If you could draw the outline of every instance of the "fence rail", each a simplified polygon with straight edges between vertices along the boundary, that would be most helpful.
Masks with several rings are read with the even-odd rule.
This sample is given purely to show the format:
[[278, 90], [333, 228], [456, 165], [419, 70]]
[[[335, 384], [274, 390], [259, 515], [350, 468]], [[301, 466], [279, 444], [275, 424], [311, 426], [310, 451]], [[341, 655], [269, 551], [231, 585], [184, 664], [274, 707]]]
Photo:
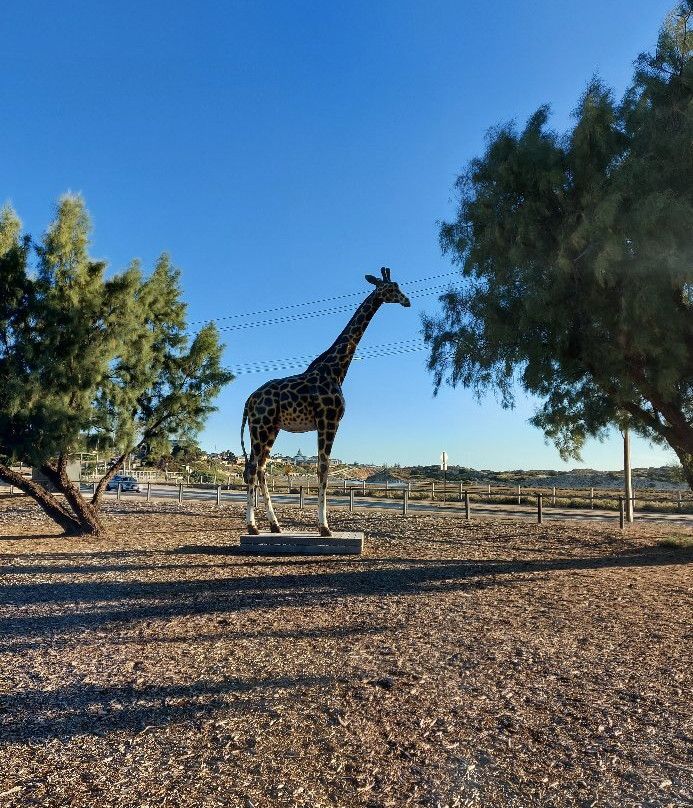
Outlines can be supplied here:
[[[401, 498], [406, 490], [409, 501], [426, 501], [438, 503], [463, 503], [467, 500], [492, 504], [534, 505], [540, 495], [545, 507], [613, 510], [617, 511], [624, 491], [617, 489], [543, 487], [539, 486], [517, 486], [467, 485], [463, 483], [443, 483], [436, 481], [420, 481], [398, 484], [371, 483], [330, 480], [328, 484], [328, 494], [339, 494], [381, 498]], [[644, 489], [634, 492], [632, 498], [634, 508], [649, 512], [672, 512], [693, 513], [693, 492], [689, 490], [673, 489]], [[308, 494], [317, 492], [318, 486], [317, 478], [308, 479], [300, 478], [301, 482], [283, 483], [274, 478], [269, 480], [270, 491], [280, 493], [297, 493], [301, 487]], [[240, 483], [227, 486], [233, 490], [245, 490], [245, 485]]]
[[[536, 508], [538, 522], [551, 508], [614, 511], [623, 520], [625, 499], [621, 491], [590, 488], [577, 489], [573, 488], [478, 485], [466, 485], [462, 483], [441, 483], [437, 481], [419, 481], [401, 484], [359, 482], [332, 479], [328, 485], [328, 497], [342, 501], [333, 504], [346, 504], [353, 510], [361, 499], [401, 501], [402, 513], [406, 515], [412, 503], [449, 507], [451, 513], [458, 511], [468, 519], [477, 505], [514, 505]], [[693, 515], [693, 491], [658, 489], [635, 492], [632, 498], [634, 512]], [[221, 504], [225, 498], [224, 492], [242, 493], [246, 489], [241, 481], [213, 485], [201, 483], [185, 484], [178, 480], [169, 482], [141, 482], [140, 496], [152, 497], [152, 486], [170, 491], [169, 498], [176, 498], [179, 503], [203, 494]], [[268, 480], [271, 493], [298, 496], [300, 508], [304, 505], [305, 497], [318, 494], [317, 479], [297, 477], [285, 482], [286, 478], [275, 477]], [[93, 488], [97, 484], [82, 481], [82, 488]], [[1, 482], [12, 494], [16, 489]], [[121, 497], [120, 485], [116, 494]]]

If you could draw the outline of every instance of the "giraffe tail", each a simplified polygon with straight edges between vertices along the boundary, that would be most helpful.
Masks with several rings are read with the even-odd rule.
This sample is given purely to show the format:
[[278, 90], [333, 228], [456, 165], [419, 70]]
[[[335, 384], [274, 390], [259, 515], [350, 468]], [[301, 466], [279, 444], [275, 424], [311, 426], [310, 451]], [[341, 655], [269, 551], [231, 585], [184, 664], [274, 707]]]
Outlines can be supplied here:
[[248, 457], [246, 449], [244, 443], [244, 431], [248, 416], [248, 406], [246, 401], [243, 413], [242, 423], [241, 430], [241, 445], [245, 461], [247, 464]]

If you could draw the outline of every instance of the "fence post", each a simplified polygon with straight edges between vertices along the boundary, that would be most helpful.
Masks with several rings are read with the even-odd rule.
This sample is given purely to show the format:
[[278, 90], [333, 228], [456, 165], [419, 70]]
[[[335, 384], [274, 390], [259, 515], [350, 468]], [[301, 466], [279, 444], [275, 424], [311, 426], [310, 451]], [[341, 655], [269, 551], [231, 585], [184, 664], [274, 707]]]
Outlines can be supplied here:
[[435, 499], [435, 483], [433, 480], [431, 483], [431, 500], [434, 501]]
[[518, 492], [517, 490], [518, 498], [518, 505], [521, 505], [521, 485], [518, 485]]
[[403, 490], [403, 508], [402, 512], [403, 516], [407, 516], [408, 514], [408, 503], [409, 493], [407, 489]]
[[621, 494], [619, 497], [619, 519], [620, 529], [623, 530], [624, 528], [624, 498]]
[[681, 491], [679, 491], [678, 494], [678, 510], [681, 511], [682, 507], [682, 498]]
[[465, 516], [466, 520], [470, 520], [470, 500], [469, 491], [465, 489], [464, 494]]
[[345, 494], [347, 490], [347, 486], [346, 477], [343, 481], [343, 491]]
[[366, 494], [366, 483], [364, 479], [362, 482], [362, 493], [364, 497]]
[[552, 505], [555, 506], [556, 504], [556, 488], [557, 487], [553, 486], [553, 492]]
[[593, 511], [594, 508], [594, 489], [592, 486], [590, 493], [590, 506]]
[[538, 524], [541, 524], [543, 519], [542, 506], [542, 502], [543, 496], [540, 492], [537, 495], [537, 514]]
[[118, 483], [117, 490], [117, 500], [120, 500], [121, 498], [121, 492], [122, 484], [120, 483]]
[[299, 509], [302, 510], [304, 509], [304, 487], [301, 485], [299, 488]]
[[182, 504], [183, 500], [183, 482], [179, 483], [179, 495], [178, 500], [179, 504]]
[[221, 485], [217, 484], [216, 495], [216, 502], [217, 506], [220, 506], [221, 502]]
[[349, 508], [350, 512], [354, 512], [354, 490], [352, 486], [349, 491], [350, 497]]
[[148, 482], [147, 485], [147, 489], [146, 500], [149, 501], [150, 501], [151, 497], [151, 482]]

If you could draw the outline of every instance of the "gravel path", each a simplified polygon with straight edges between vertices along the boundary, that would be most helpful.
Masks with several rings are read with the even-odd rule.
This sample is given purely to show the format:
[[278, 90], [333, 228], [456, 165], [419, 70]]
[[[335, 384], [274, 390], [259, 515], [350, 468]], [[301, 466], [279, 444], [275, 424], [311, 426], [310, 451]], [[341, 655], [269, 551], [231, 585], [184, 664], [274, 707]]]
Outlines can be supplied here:
[[[622, 535], [616, 527], [571, 522], [543, 524], [333, 511], [333, 528], [366, 532], [366, 552], [356, 557], [257, 557], [240, 555], [237, 545], [243, 526], [241, 506], [116, 502], [106, 509], [114, 537], [102, 541], [65, 539], [24, 497], [0, 497], [0, 807], [273, 808], [441, 806], [676, 807], [693, 804], [693, 763], [691, 759], [691, 551], [657, 546], [672, 528], [637, 525]], [[279, 515], [286, 527], [312, 529], [313, 514], [283, 508]]]

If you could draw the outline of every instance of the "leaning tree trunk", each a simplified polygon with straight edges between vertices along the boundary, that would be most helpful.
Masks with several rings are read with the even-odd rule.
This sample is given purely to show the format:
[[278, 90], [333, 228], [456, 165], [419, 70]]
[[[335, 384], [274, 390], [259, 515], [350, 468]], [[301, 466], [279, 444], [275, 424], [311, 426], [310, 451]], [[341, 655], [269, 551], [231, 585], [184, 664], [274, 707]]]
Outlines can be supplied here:
[[79, 535], [82, 531], [78, 520], [63, 503], [41, 485], [14, 471], [4, 464], [0, 464], [0, 477], [34, 499], [48, 517], [58, 524], [68, 535]]
[[85, 499], [82, 495], [78, 486], [69, 479], [67, 472], [67, 455], [60, 455], [57, 462], [44, 464], [40, 469], [64, 496], [79, 526], [79, 535], [105, 536], [108, 532], [99, 514], [97, 506]]
[[23, 476], [6, 465], [0, 463], [0, 477], [34, 499], [48, 517], [61, 527], [66, 535], [75, 536], [85, 535], [100, 536], [107, 535], [107, 531], [95, 507], [81, 496], [79, 489], [67, 478], [66, 463], [60, 463], [41, 466], [41, 470], [50, 481], [65, 497], [65, 502], [48, 491], [40, 484]]
[[99, 509], [107, 485], [110, 481], [121, 469], [127, 456], [127, 453], [123, 453], [111, 466], [108, 471], [95, 486], [93, 495], [91, 500], [91, 504], [94, 509]]

